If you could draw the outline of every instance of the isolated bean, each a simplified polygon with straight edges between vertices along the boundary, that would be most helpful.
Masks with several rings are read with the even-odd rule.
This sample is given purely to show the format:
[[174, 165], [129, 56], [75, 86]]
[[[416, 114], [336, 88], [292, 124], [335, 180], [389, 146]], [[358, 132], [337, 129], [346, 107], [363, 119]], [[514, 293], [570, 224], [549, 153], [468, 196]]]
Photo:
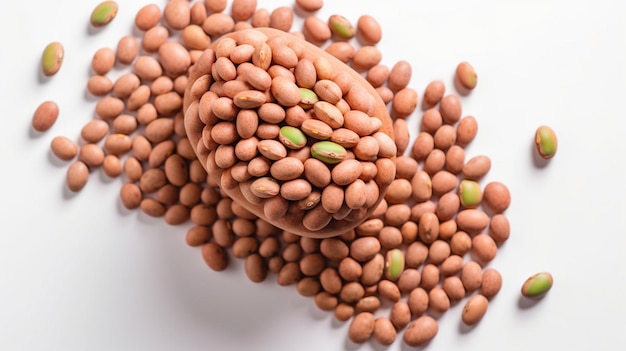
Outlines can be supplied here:
[[551, 274], [547, 272], [541, 272], [532, 275], [526, 280], [522, 286], [521, 291], [522, 295], [526, 297], [533, 298], [539, 298], [543, 296], [552, 288], [553, 282], [553, 278]]
[[114, 1], [103, 1], [95, 7], [92, 11], [90, 18], [90, 22], [92, 26], [97, 27], [101, 27], [106, 25], [112, 21], [116, 17], [118, 10], [118, 4]]
[[549, 127], [544, 125], [539, 127], [536, 131], [535, 136], [535, 141], [536, 149], [538, 153], [542, 158], [546, 159], [550, 159], [556, 154], [558, 143], [556, 135], [553, 129]]
[[474, 325], [480, 321], [486, 313], [488, 305], [488, 299], [484, 296], [480, 294], [476, 294], [471, 297], [466, 303], [461, 314], [463, 322], [468, 325]]
[[425, 344], [432, 340], [437, 335], [438, 331], [438, 323], [433, 317], [429, 316], [421, 316], [409, 324], [403, 335], [403, 339], [406, 344], [410, 346], [420, 346]]
[[469, 62], [464, 61], [457, 65], [455, 73], [455, 77], [457, 81], [460, 85], [466, 89], [470, 90], [474, 89], [477, 83], [477, 76], [476, 72], [473, 67]]
[[57, 103], [53, 101], [47, 101], [43, 102], [39, 104], [34, 113], [31, 122], [33, 129], [39, 132], [43, 132], [49, 130], [54, 124], [58, 118], [59, 114], [59, 107]]

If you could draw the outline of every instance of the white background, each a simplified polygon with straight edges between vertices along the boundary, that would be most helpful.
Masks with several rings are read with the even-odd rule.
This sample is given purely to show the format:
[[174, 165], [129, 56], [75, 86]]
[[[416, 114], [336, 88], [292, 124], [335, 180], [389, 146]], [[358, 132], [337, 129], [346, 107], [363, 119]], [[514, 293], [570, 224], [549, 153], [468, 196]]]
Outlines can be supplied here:
[[[493, 167], [485, 182], [498, 179], [509, 186], [513, 199], [508, 211], [513, 235], [490, 265], [502, 271], [504, 286], [477, 327], [464, 329], [460, 322], [461, 303], [441, 317], [439, 334], [426, 350], [625, 350], [626, 318], [625, 190], [624, 97], [626, 93], [626, 2], [620, 1], [357, 1], [328, 1], [318, 15], [324, 19], [336, 12], [354, 21], [362, 14], [373, 14], [383, 26], [383, 63], [390, 65], [403, 58], [413, 65], [411, 85], [421, 93], [430, 80], [441, 79], [451, 86], [455, 64], [467, 59], [479, 73], [478, 88], [463, 99], [464, 113], [474, 115], [479, 121], [479, 135], [467, 151], [468, 157], [478, 154], [491, 156]], [[3, 5], [0, 92], [2, 106], [0, 236], [0, 350], [383, 350], [374, 341], [358, 346], [347, 341], [348, 324], [335, 322], [332, 314], [317, 310], [312, 299], [299, 296], [294, 287], [278, 287], [273, 276], [260, 285], [248, 281], [238, 260], [223, 273], [212, 272], [203, 262], [198, 249], [188, 247], [183, 240], [188, 225], [173, 227], [135, 211], [122, 210], [117, 196], [122, 179], [109, 180], [100, 170], [92, 174], [85, 189], [77, 194], [68, 193], [64, 184], [66, 164], [56, 161], [49, 151], [50, 139], [61, 134], [77, 140], [81, 126], [92, 118], [95, 101], [84, 92], [92, 53], [103, 45], [114, 48], [119, 37], [132, 31], [134, 13], [148, 1], [120, 0], [120, 15], [103, 30], [89, 29], [88, 18], [97, 1], [12, 1]], [[531, 147], [535, 129], [543, 123], [553, 127], [559, 138], [559, 154], [547, 164], [536, 164]], [[519, 288], [528, 275], [543, 270], [553, 273], [555, 286], [543, 300], [531, 305], [520, 299]], [[39, 75], [39, 59], [45, 44], [57, 40], [65, 45], [66, 55], [61, 72], [49, 80]], [[58, 122], [47, 133], [33, 133], [29, 125], [35, 107], [46, 99], [56, 100], [62, 109]], [[269, 9], [293, 3], [287, 0], [259, 0], [259, 5]], [[400, 336], [390, 350], [408, 350]], [[417, 113], [410, 118], [414, 132], [421, 114]]]

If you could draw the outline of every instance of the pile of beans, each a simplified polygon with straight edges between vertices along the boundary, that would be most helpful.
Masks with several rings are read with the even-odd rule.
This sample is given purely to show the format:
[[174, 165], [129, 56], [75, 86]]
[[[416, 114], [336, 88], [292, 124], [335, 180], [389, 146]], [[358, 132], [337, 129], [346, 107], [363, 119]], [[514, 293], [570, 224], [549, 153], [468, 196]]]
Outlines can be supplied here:
[[[511, 232], [505, 212], [511, 203], [508, 188], [501, 182], [480, 183], [492, 166], [488, 155], [465, 156], [465, 148], [478, 135], [477, 119], [463, 113], [460, 99], [437, 80], [425, 87], [422, 104], [426, 106], [413, 139], [406, 120], [417, 112], [418, 92], [409, 86], [412, 66], [404, 60], [389, 67], [381, 63], [382, 53], [375, 47], [382, 37], [381, 27], [372, 16], [362, 15], [354, 26], [344, 17], [335, 14], [326, 21], [315, 15], [323, 1], [297, 0], [296, 5], [306, 16], [302, 30], [291, 33], [319, 46], [359, 72], [379, 94], [393, 118], [394, 139], [376, 138], [376, 122], [360, 132], [346, 127], [346, 114], [362, 112], [370, 122], [372, 118], [349, 102], [342, 82], [323, 77], [312, 62], [279, 63], [275, 50], [284, 46], [270, 47], [277, 73], [294, 93], [287, 103], [271, 89], [270, 65], [257, 71], [263, 84], [251, 79], [257, 48], [228, 40], [228, 56], [207, 49], [215, 40], [234, 31], [263, 26], [291, 32], [294, 13], [291, 7], [257, 8], [257, 0], [233, 0], [231, 13], [226, 13], [226, 1], [171, 0], [163, 9], [154, 4], [145, 5], [137, 14], [134, 23], [143, 36], [125, 35], [114, 49], [105, 47], [94, 52], [87, 90], [99, 99], [95, 107], [97, 118], [84, 125], [77, 141], [67, 136], [56, 136], [51, 143], [52, 152], [67, 163], [67, 187], [76, 192], [86, 185], [90, 173], [101, 167], [107, 176], [124, 178], [120, 192], [121, 204], [174, 225], [192, 223], [186, 234], [187, 245], [200, 248], [206, 264], [215, 271], [224, 271], [232, 257], [245, 260], [245, 273], [252, 282], [260, 282], [272, 277], [281, 287], [294, 285], [300, 294], [311, 297], [320, 309], [333, 312], [336, 320], [350, 322], [348, 336], [352, 342], [362, 343], [373, 338], [382, 345], [391, 345], [402, 330], [404, 343], [413, 346], [428, 343], [438, 333], [437, 319], [453, 304], [468, 298], [461, 317], [465, 324], [477, 324], [503, 283], [500, 273], [489, 265]], [[270, 224], [228, 197], [220, 181], [209, 174], [217, 168], [228, 169], [234, 182], [266, 182], [266, 173], [250, 172], [252, 161], [259, 158], [257, 152], [271, 160], [275, 152], [297, 165], [297, 175], [271, 171], [279, 162], [266, 163], [268, 173], [282, 182], [280, 188], [270, 183], [274, 201], [292, 201], [297, 205], [324, 202], [324, 192], [359, 181], [367, 185], [381, 170], [370, 160], [395, 158], [395, 173], [382, 200], [359, 226], [338, 236], [320, 239], [300, 236]], [[187, 134], [183, 97], [194, 85], [189, 78], [190, 68], [208, 58], [215, 62], [207, 72], [202, 96], [198, 101], [198, 118], [207, 126], [200, 145], [192, 145]], [[333, 160], [322, 146], [315, 157], [316, 142], [329, 142], [346, 150], [345, 160], [362, 168], [339, 182], [333, 174]], [[47, 130], [60, 114], [54, 102], [46, 102], [34, 115], [39, 131]], [[476, 73], [467, 62], [456, 68], [458, 83], [470, 90], [476, 86]], [[306, 179], [312, 190], [295, 195], [283, 190], [287, 182]], [[258, 138], [249, 156], [241, 156], [236, 149], [243, 139]], [[305, 122], [325, 123], [326, 135], [321, 140]], [[359, 137], [357, 144], [341, 144], [333, 135], [341, 133]], [[107, 76], [115, 65], [128, 67], [128, 72], [113, 81]], [[212, 166], [204, 168], [195, 151], [213, 153]], [[259, 187], [247, 197], [255, 201], [270, 194]], [[228, 159], [218, 158], [218, 149], [226, 144], [230, 149]], [[307, 163], [325, 176], [307, 176]], [[340, 218], [343, 201], [333, 209], [331, 217]], [[303, 157], [291, 144], [308, 148]], [[298, 73], [314, 69], [318, 78]], [[387, 313], [382, 306], [388, 302], [392, 307]], [[336, 122], [339, 110], [344, 123]], [[267, 143], [267, 151], [257, 145]], [[233, 70], [235, 61], [242, 68]], [[331, 194], [326, 201], [338, 199]], [[325, 120], [328, 110], [333, 117]], [[247, 167], [237, 167], [247, 160]]]

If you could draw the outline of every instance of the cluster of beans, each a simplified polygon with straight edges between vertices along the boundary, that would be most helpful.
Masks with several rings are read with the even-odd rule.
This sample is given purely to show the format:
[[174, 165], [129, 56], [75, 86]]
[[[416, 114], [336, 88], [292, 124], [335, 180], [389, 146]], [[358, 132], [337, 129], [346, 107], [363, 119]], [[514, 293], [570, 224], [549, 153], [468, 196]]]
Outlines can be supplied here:
[[263, 213], [269, 221], [288, 220], [296, 227], [301, 223], [310, 231], [317, 231], [328, 226], [333, 221], [364, 221], [369, 209], [378, 203], [381, 186], [387, 187], [395, 175], [395, 165], [391, 158], [396, 157], [396, 146], [390, 135], [378, 130], [382, 125], [381, 119], [369, 115], [368, 111], [373, 110], [373, 97], [354, 83], [354, 79], [347, 73], [336, 73], [324, 56], [305, 55], [305, 48], [280, 36], [269, 37], [260, 31], [238, 31], [236, 36], [221, 39], [215, 49], [205, 51], [195, 68], [195, 76], [189, 91], [192, 100], [185, 112], [186, 126], [198, 124], [197, 132], [203, 136], [195, 151], [208, 157], [207, 167], [209, 174], [220, 178], [220, 186], [225, 189], [238, 188], [248, 202], [263, 206]]
[[[145, 5], [137, 14], [135, 24], [144, 37], [123, 36], [115, 49], [103, 48], [94, 53], [87, 90], [99, 99], [95, 107], [97, 118], [83, 126], [79, 142], [60, 135], [51, 140], [52, 153], [68, 162], [67, 185], [73, 192], [84, 188], [90, 173], [100, 166], [109, 177], [124, 177], [119, 197], [126, 208], [137, 209], [173, 225], [192, 222], [185, 239], [190, 246], [199, 247], [206, 264], [216, 272], [226, 269], [231, 256], [245, 260], [245, 273], [252, 282], [261, 282], [273, 274], [279, 286], [295, 285], [300, 294], [311, 297], [320, 309], [333, 312], [338, 321], [351, 321], [348, 337], [359, 344], [373, 338], [382, 345], [390, 345], [403, 329], [405, 343], [418, 346], [432, 340], [438, 332], [437, 318], [454, 304], [468, 297], [461, 319], [468, 324], [478, 323], [486, 311], [488, 301], [499, 292], [503, 280], [497, 270], [487, 266], [511, 232], [505, 212], [511, 199], [506, 185], [494, 181], [483, 186], [480, 182], [492, 166], [485, 154], [466, 159], [464, 148], [475, 138], [478, 128], [475, 117], [463, 116], [459, 97], [445, 91], [443, 83], [435, 80], [424, 89], [423, 104], [427, 106], [412, 145], [406, 119], [413, 114], [418, 103], [417, 91], [409, 87], [411, 64], [401, 60], [390, 68], [381, 63], [381, 54], [374, 45], [382, 38], [379, 25], [371, 16], [361, 16], [354, 28], [346, 18], [335, 15], [325, 22], [313, 13], [321, 8], [321, 1], [297, 0], [296, 5], [307, 14], [302, 31], [292, 32], [318, 45], [326, 45], [325, 50], [360, 72], [382, 97], [393, 119], [396, 173], [384, 197], [370, 216], [354, 229], [336, 237], [321, 239], [303, 237], [276, 227], [254, 215], [228, 196], [197, 158], [195, 150], [232, 143], [244, 135], [270, 133], [273, 139], [280, 137], [280, 123], [287, 127], [288, 111], [281, 106], [280, 119], [260, 110], [276, 108], [269, 101], [278, 97], [257, 94], [238, 101], [239, 105], [257, 98], [265, 103], [255, 107], [258, 125], [254, 128], [232, 122], [232, 111], [224, 132], [203, 134], [202, 145], [192, 145], [186, 133], [182, 98], [189, 84], [188, 69], [201, 60], [212, 41], [232, 31], [267, 26], [290, 32], [294, 14], [290, 7], [280, 7], [270, 11], [257, 7], [256, 0], [233, 0], [231, 14], [225, 13], [226, 1], [204, 1], [170, 0], [162, 11], [156, 4]], [[213, 99], [211, 112], [216, 114], [222, 94], [228, 96], [225, 79], [215, 81], [202, 96]], [[456, 72], [462, 86], [471, 89], [476, 85], [474, 70], [465, 63]], [[336, 108], [340, 101], [314, 88], [324, 80], [315, 79], [302, 86]], [[130, 69], [113, 82], [107, 75], [116, 64]], [[298, 101], [288, 104], [301, 116], [306, 110], [299, 90]], [[376, 147], [384, 144], [375, 139], [375, 126], [360, 136], [360, 140], [372, 138]], [[297, 80], [298, 62], [280, 70]], [[234, 180], [248, 181], [246, 173], [236, 175], [236, 163], [229, 164]], [[59, 108], [50, 102], [41, 108], [56, 118]], [[220, 128], [222, 120], [207, 119], [208, 130]], [[252, 84], [248, 79], [233, 83], [235, 91]], [[324, 161], [309, 155], [303, 163], [321, 161], [324, 169], [330, 169]], [[249, 60], [254, 67], [254, 53], [247, 52], [239, 65]], [[228, 106], [237, 106], [238, 98], [231, 91]], [[241, 46], [231, 48], [230, 65], [235, 51], [251, 51]], [[387, 315], [381, 310], [386, 301], [393, 305]], [[210, 72], [212, 79], [223, 74], [216, 68]], [[359, 38], [359, 49], [348, 40], [353, 37]], [[339, 124], [328, 134], [328, 140], [341, 128]], [[282, 154], [288, 144], [277, 142]], [[307, 128], [295, 123], [306, 135]], [[342, 85], [331, 80], [327, 86]], [[231, 138], [220, 143], [218, 139], [226, 136]], [[324, 193], [320, 183], [317, 193]]]

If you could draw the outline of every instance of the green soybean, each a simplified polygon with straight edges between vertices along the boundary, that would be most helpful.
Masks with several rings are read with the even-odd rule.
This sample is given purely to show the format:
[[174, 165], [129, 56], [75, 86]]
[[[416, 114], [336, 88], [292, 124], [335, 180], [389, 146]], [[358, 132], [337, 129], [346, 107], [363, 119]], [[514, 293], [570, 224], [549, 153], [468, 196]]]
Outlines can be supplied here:
[[290, 149], [300, 149], [306, 145], [307, 139], [304, 133], [300, 129], [290, 126], [282, 126], [279, 131], [279, 139], [284, 145]]
[[531, 276], [526, 280], [521, 289], [521, 292], [524, 296], [534, 298], [540, 297], [547, 293], [551, 288], [553, 284], [553, 278], [551, 274], [547, 272], [541, 272]]
[[117, 14], [118, 10], [118, 4], [114, 1], [103, 1], [93, 9], [90, 19], [90, 23], [95, 27], [105, 26], [113, 20]]
[[536, 148], [540, 156], [546, 159], [552, 158], [556, 153], [558, 144], [556, 135], [553, 129], [547, 126], [540, 126], [537, 130], [535, 136], [535, 140]]
[[316, 143], [311, 146], [311, 155], [315, 158], [323, 162], [330, 164], [335, 164], [340, 162], [346, 158], [347, 152], [345, 148], [338, 144], [330, 141], [322, 141]]

